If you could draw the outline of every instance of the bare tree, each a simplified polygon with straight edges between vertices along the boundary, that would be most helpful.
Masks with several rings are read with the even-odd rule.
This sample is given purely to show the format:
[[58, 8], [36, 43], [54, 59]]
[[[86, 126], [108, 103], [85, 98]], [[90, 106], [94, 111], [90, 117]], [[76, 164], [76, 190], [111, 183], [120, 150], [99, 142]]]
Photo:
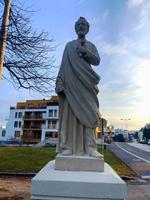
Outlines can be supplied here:
[[[4, 62], [3, 69], [4, 67], [3, 74], [3, 78], [9, 81], [17, 88], [23, 88], [27, 89], [41, 93], [50, 93], [53, 89], [53, 85], [55, 78], [55, 68], [54, 64], [55, 60], [52, 55], [55, 50], [54, 43], [53, 39], [49, 39], [47, 32], [43, 31], [39, 33], [33, 30], [30, 21], [30, 17], [31, 11], [28, 9], [23, 9], [21, 4], [19, 5], [13, 1], [11, 6], [7, 36], [6, 52]], [[5, 6], [6, 1], [0, 0], [0, 7]], [[0, 25], [4, 16], [0, 15]]]

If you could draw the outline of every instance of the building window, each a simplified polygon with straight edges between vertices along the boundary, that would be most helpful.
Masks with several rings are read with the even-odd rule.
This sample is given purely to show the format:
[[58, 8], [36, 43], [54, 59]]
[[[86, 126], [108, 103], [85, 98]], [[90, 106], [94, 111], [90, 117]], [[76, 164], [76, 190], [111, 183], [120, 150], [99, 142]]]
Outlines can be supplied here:
[[55, 108], [54, 113], [54, 117], [57, 117], [57, 110]]
[[101, 138], [101, 133], [99, 131], [97, 134], [97, 138]]
[[15, 113], [15, 118], [19, 117], [18, 116], [18, 112]]
[[21, 127], [21, 121], [19, 121], [19, 127]]
[[52, 129], [56, 129], [57, 122], [58, 121], [54, 120], [52, 122]]
[[18, 121], [15, 121], [14, 123], [14, 127], [18, 127]]
[[5, 137], [6, 133], [6, 130], [2, 130], [2, 137]]
[[48, 138], [52, 138], [53, 137], [53, 133], [51, 132], [46, 132], [45, 137]]
[[20, 137], [20, 131], [15, 131], [14, 137]]
[[19, 112], [18, 117], [18, 118], [22, 118], [22, 112]]
[[54, 133], [53, 137], [56, 138], [58, 138], [58, 133]]
[[53, 110], [49, 110], [49, 117], [53, 117]]

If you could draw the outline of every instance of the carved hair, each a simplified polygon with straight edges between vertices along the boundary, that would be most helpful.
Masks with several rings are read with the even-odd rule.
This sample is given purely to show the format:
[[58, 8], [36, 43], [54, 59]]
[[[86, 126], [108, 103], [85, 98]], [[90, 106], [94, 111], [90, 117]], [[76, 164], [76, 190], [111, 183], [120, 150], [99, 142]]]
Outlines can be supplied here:
[[80, 20], [81, 21], [85, 21], [85, 22], [87, 26], [89, 32], [89, 30], [90, 24], [88, 22], [85, 17], [80, 17], [75, 23], [75, 30], [78, 30], [76, 28]]

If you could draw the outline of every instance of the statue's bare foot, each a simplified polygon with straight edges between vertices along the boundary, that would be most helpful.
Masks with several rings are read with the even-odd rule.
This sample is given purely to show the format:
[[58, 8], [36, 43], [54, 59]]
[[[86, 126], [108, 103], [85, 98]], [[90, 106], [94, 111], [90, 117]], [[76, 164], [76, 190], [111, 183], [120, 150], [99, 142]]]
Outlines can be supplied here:
[[72, 151], [69, 149], [65, 150], [62, 152], [62, 155], [67, 156], [72, 155]]
[[99, 158], [103, 158], [103, 155], [98, 152], [99, 151], [94, 150], [89, 152], [89, 156]]

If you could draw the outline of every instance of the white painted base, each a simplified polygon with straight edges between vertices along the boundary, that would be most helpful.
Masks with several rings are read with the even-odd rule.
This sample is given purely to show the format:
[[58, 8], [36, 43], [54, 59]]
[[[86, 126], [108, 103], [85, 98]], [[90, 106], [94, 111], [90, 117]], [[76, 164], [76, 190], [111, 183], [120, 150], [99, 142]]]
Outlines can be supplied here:
[[56, 157], [55, 164], [55, 168], [56, 170], [67, 171], [89, 171], [104, 172], [104, 160], [103, 156], [100, 158], [91, 157], [87, 155], [85, 156], [78, 156], [74, 155], [68, 156], [63, 156], [62, 154], [58, 154]]
[[104, 172], [94, 172], [72, 171], [65, 171], [55, 170], [55, 161], [50, 161], [32, 180], [32, 195], [31, 199], [34, 200], [124, 200], [126, 196], [126, 185], [123, 180], [119, 177], [109, 165], [105, 163]]

